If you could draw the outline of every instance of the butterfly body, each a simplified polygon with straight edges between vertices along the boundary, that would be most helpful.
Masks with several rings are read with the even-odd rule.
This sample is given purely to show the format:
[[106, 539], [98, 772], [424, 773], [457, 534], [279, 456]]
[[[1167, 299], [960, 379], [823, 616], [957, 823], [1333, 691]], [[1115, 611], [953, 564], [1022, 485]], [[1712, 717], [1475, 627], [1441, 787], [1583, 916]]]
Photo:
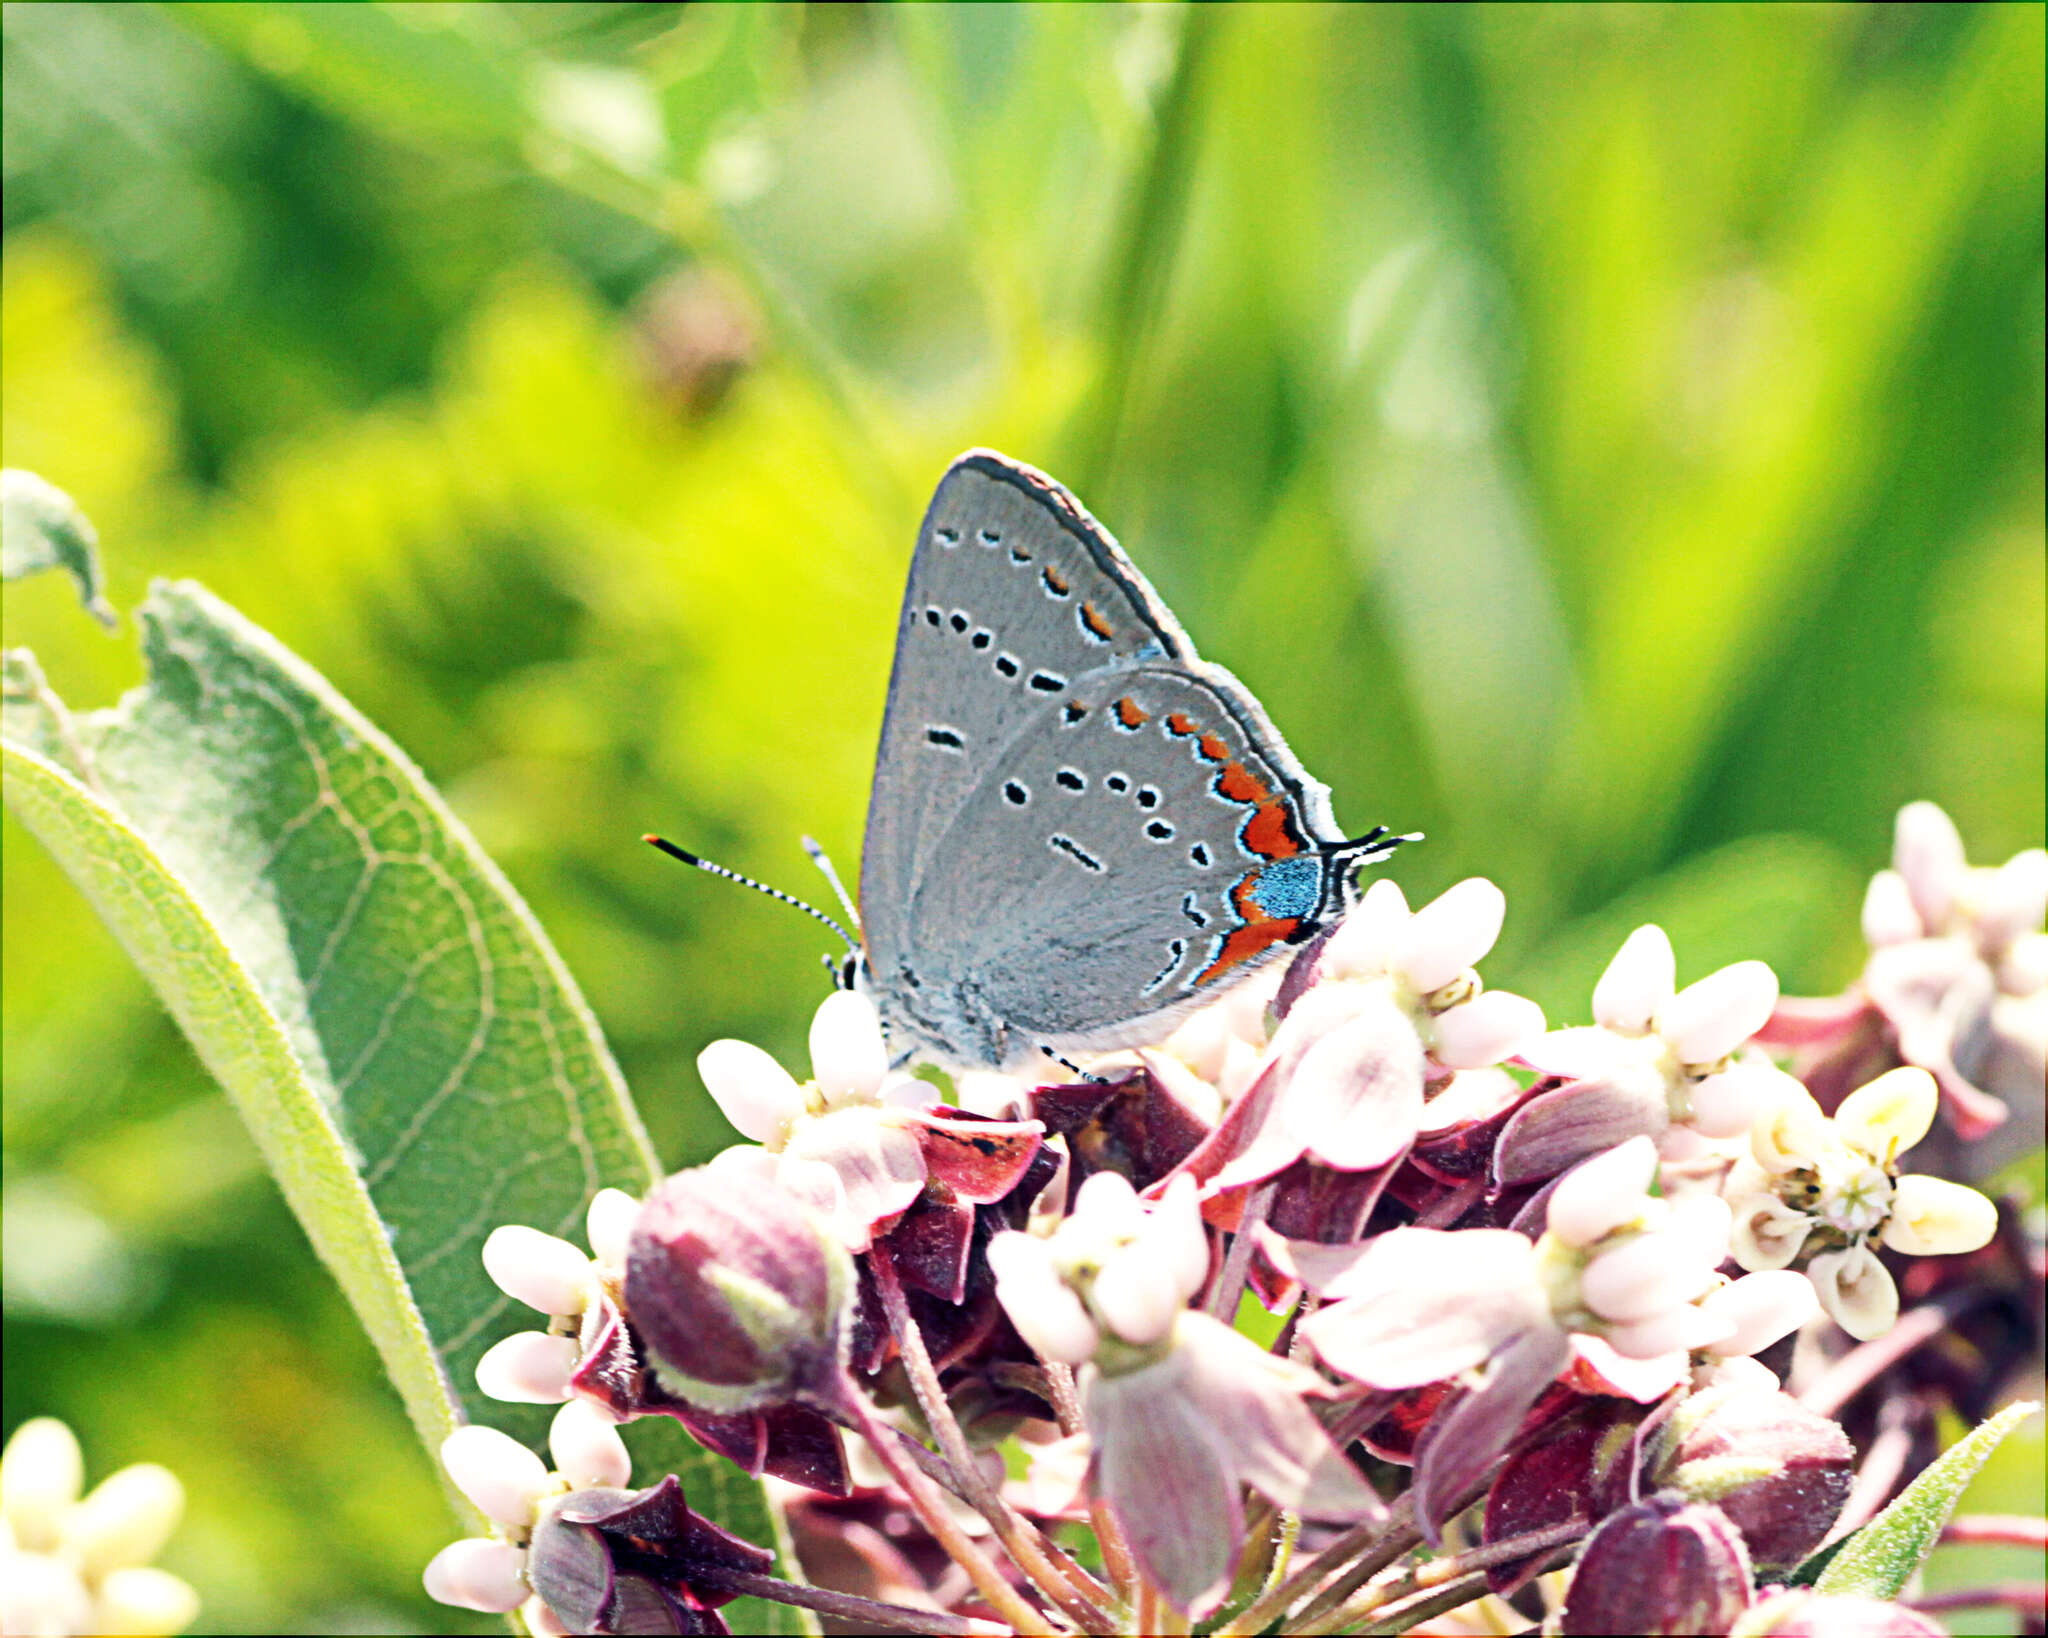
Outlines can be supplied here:
[[855, 980], [877, 1003], [896, 1060], [925, 1059], [953, 1068], [1022, 1068], [1046, 1049], [1089, 1052], [1148, 1041], [1345, 913], [1359, 859], [1390, 847], [1383, 833], [1348, 843], [1335, 826], [1326, 789], [1303, 770], [1250, 694], [1223, 668], [1201, 661], [1169, 611], [1105, 530], [1053, 479], [991, 451], [969, 451], [948, 468], [922, 524], [906, 590], [864, 844], [860, 895], [864, 949]]

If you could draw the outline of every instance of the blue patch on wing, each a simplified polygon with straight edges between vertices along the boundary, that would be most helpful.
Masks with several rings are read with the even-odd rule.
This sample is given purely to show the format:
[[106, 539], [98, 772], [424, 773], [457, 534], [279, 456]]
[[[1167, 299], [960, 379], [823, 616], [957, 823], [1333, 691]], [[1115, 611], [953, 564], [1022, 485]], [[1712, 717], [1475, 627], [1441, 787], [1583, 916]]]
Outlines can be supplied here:
[[1316, 855], [1305, 854], [1268, 863], [1259, 873], [1249, 895], [1266, 916], [1275, 919], [1312, 917], [1317, 910], [1321, 896], [1323, 863]]

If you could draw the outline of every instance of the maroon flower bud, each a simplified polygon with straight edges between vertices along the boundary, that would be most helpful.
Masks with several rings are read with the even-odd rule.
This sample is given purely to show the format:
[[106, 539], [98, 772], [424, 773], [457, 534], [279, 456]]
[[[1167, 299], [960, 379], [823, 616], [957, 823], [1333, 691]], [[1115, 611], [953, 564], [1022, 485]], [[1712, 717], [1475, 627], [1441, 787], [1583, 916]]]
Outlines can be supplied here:
[[1734, 1629], [1739, 1638], [1863, 1638], [1944, 1638], [1945, 1629], [1930, 1616], [1897, 1603], [1854, 1596], [1823, 1596], [1804, 1589], [1780, 1593], [1753, 1606]]
[[1648, 1463], [1646, 1488], [1677, 1491], [1690, 1501], [1714, 1504], [1741, 1530], [1754, 1563], [1766, 1569], [1796, 1565], [1821, 1544], [1846, 1502], [1853, 1476], [1855, 1450], [1842, 1428], [1783, 1393], [1738, 1387], [1708, 1390], [1686, 1399], [1658, 1431]]
[[651, 1193], [636, 1219], [628, 1247], [623, 1294], [627, 1317], [646, 1345], [649, 1365], [662, 1388], [695, 1405], [722, 1414], [750, 1410], [815, 1394], [828, 1397], [844, 1361], [853, 1274], [850, 1258], [803, 1204], [765, 1178], [737, 1189], [733, 1173], [700, 1167], [671, 1177]]
[[571, 1632], [602, 1634], [654, 1633], [721, 1634], [729, 1630], [714, 1610], [736, 1595], [725, 1575], [767, 1573], [774, 1555], [719, 1528], [687, 1508], [679, 1482], [672, 1474], [657, 1486], [636, 1492], [599, 1487], [575, 1491], [548, 1507], [534, 1529], [527, 1574], [536, 1593]]
[[[1597, 1522], [1627, 1501], [1637, 1430], [1649, 1408], [1621, 1398], [1589, 1398], [1509, 1457], [1488, 1492], [1482, 1541], [1488, 1544], [1573, 1521]], [[1506, 1596], [1549, 1560], [1547, 1552], [1490, 1570], [1489, 1584], [1495, 1593]]]
[[1676, 1495], [1659, 1495], [1614, 1512], [1590, 1537], [1574, 1571], [1562, 1613], [1561, 1631], [1567, 1635], [1725, 1635], [1750, 1602], [1751, 1576], [1741, 1534], [1715, 1507], [1688, 1503]]

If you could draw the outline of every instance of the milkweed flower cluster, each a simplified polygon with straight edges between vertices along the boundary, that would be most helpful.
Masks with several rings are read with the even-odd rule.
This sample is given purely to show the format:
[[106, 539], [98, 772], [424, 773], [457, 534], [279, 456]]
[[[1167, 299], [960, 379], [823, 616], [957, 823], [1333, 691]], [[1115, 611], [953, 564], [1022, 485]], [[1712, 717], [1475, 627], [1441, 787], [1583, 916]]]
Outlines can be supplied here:
[[[1885, 951], [1941, 942], [1969, 1004], [1988, 983], [2008, 1042], [2026, 1043], [2041, 914], [2033, 855], [1975, 874], [1917, 806], [1864, 917], [1875, 949], [1857, 991], [1825, 1002], [1784, 998], [1768, 965], [1743, 960], [1681, 986], [1673, 943], [1656, 925], [1631, 933], [1591, 993], [1588, 1022], [1551, 1029], [1537, 1004], [1480, 979], [1508, 909], [1497, 886], [1473, 878], [1414, 911], [1392, 882], [1377, 881], [1343, 923], [1149, 1046], [1095, 1058], [1069, 1080], [962, 1075], [952, 1093], [896, 1073], [873, 1005], [840, 991], [814, 1017], [806, 1081], [751, 1045], [717, 1041], [698, 1060], [709, 1093], [744, 1141], [637, 1200], [600, 1194], [586, 1224], [589, 1249], [517, 1224], [490, 1236], [484, 1261], [498, 1287], [546, 1319], [486, 1352], [477, 1381], [493, 1398], [559, 1404], [550, 1463], [488, 1428], [459, 1429], [443, 1454], [493, 1531], [447, 1548], [427, 1576], [435, 1596], [477, 1609], [522, 1610], [534, 1631], [720, 1631], [732, 1596], [780, 1598], [855, 1624], [925, 1632], [1396, 1629], [1547, 1574], [1558, 1632], [1920, 1630], [1903, 1607], [1781, 1589], [1800, 1562], [1904, 1481], [1905, 1469], [1858, 1476], [1856, 1446], [1897, 1374], [1861, 1371], [1849, 1351], [1889, 1330], [1904, 1301], [1936, 1303], [1966, 1253], [2028, 1303], [2034, 1264], [1984, 1195], [1901, 1162], [1937, 1128], [1991, 1130], [1944, 1076], [1983, 1061], [1893, 1023]], [[665, 1415], [751, 1474], [778, 1476], [798, 1545], [845, 1586], [809, 1587], [773, 1577], [771, 1556], [691, 1513], [673, 1476], [635, 1492], [620, 1425]], [[1100, 1558], [1061, 1547], [1085, 1520]]]
[[185, 1581], [150, 1564], [176, 1530], [184, 1510], [184, 1489], [174, 1473], [155, 1463], [139, 1463], [120, 1469], [83, 1495], [84, 1457], [70, 1428], [55, 1418], [37, 1417], [21, 1423], [0, 1455], [0, 1632], [54, 1638], [75, 1634], [161, 1635], [182, 1632], [198, 1617], [199, 1598]]

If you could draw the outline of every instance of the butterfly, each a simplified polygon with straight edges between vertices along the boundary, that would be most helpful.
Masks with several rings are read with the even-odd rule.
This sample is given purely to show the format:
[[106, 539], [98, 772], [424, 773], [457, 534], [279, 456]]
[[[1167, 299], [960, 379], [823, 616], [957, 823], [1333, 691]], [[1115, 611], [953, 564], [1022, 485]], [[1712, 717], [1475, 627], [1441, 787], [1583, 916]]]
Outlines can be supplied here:
[[1346, 840], [1335, 824], [1327, 790], [1302, 768], [1253, 696], [1224, 668], [1201, 660], [1174, 617], [1108, 532], [1053, 478], [1001, 454], [974, 449], [954, 461], [938, 485], [919, 532], [904, 597], [864, 839], [859, 898], [863, 938], [850, 980], [877, 1005], [893, 1058], [961, 1069], [1019, 1069], [1043, 1052], [1098, 1051], [1160, 1039], [1175, 1023], [1339, 919], [1354, 903], [1356, 867], [1406, 841], [1383, 828]]

